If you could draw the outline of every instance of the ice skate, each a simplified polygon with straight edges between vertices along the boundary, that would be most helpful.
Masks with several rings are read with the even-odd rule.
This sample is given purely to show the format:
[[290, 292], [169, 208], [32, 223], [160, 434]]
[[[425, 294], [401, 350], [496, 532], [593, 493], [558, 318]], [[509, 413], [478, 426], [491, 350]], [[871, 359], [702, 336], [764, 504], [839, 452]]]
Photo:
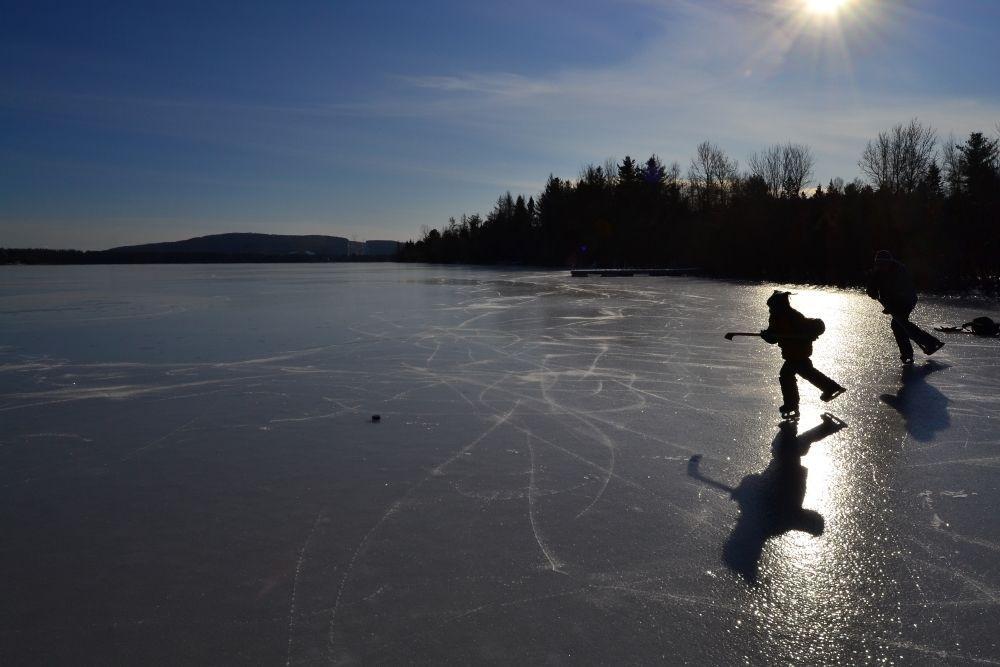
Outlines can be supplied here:
[[820, 399], [824, 402], [829, 402], [833, 400], [845, 392], [847, 390], [843, 387], [838, 385], [836, 388], [826, 391], [821, 394]]
[[932, 355], [943, 347], [945, 343], [939, 340], [936, 340], [931, 343], [926, 346], [927, 347], [922, 347], [923, 352], [928, 356]]
[[839, 429], [847, 427], [847, 424], [843, 420], [828, 412], [821, 413], [821, 419], [826, 423], [836, 427]]
[[797, 421], [800, 415], [798, 406], [789, 406], [783, 405], [779, 407], [779, 412], [782, 419], [788, 421]]

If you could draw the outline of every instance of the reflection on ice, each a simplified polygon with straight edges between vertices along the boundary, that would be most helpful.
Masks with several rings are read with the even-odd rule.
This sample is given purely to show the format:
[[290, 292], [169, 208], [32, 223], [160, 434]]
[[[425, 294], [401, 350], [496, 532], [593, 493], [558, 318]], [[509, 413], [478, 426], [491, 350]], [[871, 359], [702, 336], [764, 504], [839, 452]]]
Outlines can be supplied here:
[[934, 360], [927, 360], [921, 364], [904, 366], [901, 373], [900, 386], [895, 394], [881, 394], [881, 400], [901, 414], [905, 420], [908, 433], [919, 441], [931, 441], [937, 432], [948, 427], [950, 420], [948, 412], [949, 399], [936, 388], [928, 383], [926, 379], [931, 374], [948, 368], [948, 366]]
[[[723, 560], [727, 566], [751, 582], [756, 582], [761, 554], [767, 541], [790, 531], [801, 531], [816, 537], [824, 532], [824, 518], [817, 510], [805, 508], [807, 471], [800, 461], [809, 451], [811, 445], [844, 428], [846, 424], [830, 414], [824, 414], [822, 423], [803, 433], [798, 435], [798, 423], [793, 421], [782, 422], [771, 446], [772, 459], [765, 471], [745, 476], [736, 488], [732, 488], [709, 478], [700, 472], [699, 465], [701, 457], [696, 455], [689, 460], [688, 475], [728, 492], [739, 505], [740, 515], [723, 548]], [[817, 549], [806, 555], [799, 544], [795, 549], [778, 557], [785, 561], [794, 559], [793, 567], [801, 570], [815, 565], [814, 559], [824, 556]], [[832, 482], [828, 473], [819, 485]]]

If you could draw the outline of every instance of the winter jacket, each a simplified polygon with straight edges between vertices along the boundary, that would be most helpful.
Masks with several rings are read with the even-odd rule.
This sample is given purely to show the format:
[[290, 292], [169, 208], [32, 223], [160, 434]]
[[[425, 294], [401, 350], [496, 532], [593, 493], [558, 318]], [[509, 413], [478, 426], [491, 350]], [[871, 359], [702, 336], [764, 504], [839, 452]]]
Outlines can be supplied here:
[[866, 291], [870, 297], [879, 301], [888, 313], [909, 313], [915, 307], [917, 300], [917, 295], [910, 272], [905, 265], [895, 260], [883, 260], [884, 269], [869, 271]]
[[760, 333], [768, 343], [777, 343], [781, 350], [783, 359], [797, 361], [808, 360], [813, 351], [812, 342], [815, 337], [815, 326], [811, 320], [798, 311], [792, 308], [772, 310], [769, 317], [768, 328]]

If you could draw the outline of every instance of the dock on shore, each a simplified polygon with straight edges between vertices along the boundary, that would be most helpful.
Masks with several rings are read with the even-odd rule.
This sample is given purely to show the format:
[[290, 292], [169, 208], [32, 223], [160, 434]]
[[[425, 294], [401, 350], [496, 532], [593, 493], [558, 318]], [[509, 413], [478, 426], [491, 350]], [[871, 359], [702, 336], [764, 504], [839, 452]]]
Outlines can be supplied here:
[[694, 268], [660, 269], [575, 269], [570, 271], [572, 277], [591, 277], [595, 276], [604, 277], [663, 276], [691, 275], [700, 271], [700, 269]]

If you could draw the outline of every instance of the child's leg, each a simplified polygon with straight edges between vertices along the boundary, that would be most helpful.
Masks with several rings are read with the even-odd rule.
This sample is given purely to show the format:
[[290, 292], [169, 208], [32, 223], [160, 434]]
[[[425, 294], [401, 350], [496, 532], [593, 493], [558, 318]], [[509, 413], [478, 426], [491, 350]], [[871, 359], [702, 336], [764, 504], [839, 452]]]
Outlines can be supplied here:
[[843, 389], [839, 384], [814, 367], [810, 359], [799, 364], [798, 372], [801, 376], [823, 392], [833, 392]]
[[779, 372], [779, 382], [782, 392], [784, 407], [788, 409], [797, 409], [799, 405], [799, 395], [797, 387], [796, 374], [797, 370], [797, 362], [786, 360], [781, 368]]

